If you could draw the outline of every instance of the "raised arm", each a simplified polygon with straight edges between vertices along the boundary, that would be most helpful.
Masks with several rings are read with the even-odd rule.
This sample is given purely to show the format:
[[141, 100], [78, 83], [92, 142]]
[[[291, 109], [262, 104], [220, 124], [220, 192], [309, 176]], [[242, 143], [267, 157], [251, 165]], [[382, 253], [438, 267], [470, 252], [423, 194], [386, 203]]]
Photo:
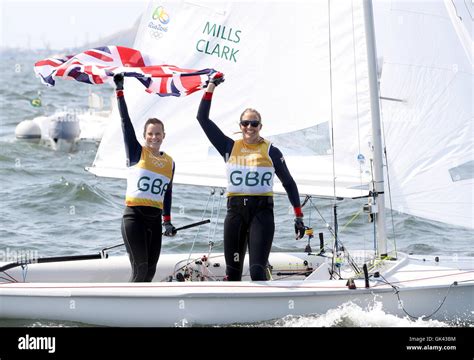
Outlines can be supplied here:
[[220, 154], [222, 156], [226, 159], [230, 156], [234, 142], [231, 138], [227, 137], [217, 126], [214, 122], [209, 119], [210, 110], [212, 99], [213, 93], [216, 85], [211, 82], [208, 86], [206, 91], [200, 103], [197, 116], [197, 120], [198, 120], [207, 137]]
[[127, 166], [132, 166], [136, 164], [140, 159], [142, 148], [141, 144], [137, 140], [134, 128], [130, 118], [124, 96], [123, 85], [123, 74], [118, 74], [114, 76], [114, 81], [116, 85], [116, 95], [118, 103], [118, 107], [121, 118], [124, 141], [127, 159]]

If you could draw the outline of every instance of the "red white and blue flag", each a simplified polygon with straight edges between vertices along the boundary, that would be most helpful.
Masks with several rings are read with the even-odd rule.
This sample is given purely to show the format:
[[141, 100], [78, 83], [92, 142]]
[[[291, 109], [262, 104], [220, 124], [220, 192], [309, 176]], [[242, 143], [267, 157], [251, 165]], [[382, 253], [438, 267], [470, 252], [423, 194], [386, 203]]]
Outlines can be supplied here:
[[54, 86], [56, 78], [70, 79], [90, 84], [100, 84], [110, 81], [115, 74], [122, 73], [126, 77], [136, 77], [145, 87], [147, 92], [157, 94], [161, 96], [186, 96], [205, 87], [209, 80], [209, 76], [217, 71], [210, 69], [196, 70], [184, 69], [171, 65], [156, 65], [150, 61], [149, 57], [137, 50], [119, 46], [107, 46], [88, 50], [73, 56], [69, 55], [62, 58], [48, 58], [35, 63], [34, 70], [37, 76], [41, 78], [42, 83], [48, 86]]

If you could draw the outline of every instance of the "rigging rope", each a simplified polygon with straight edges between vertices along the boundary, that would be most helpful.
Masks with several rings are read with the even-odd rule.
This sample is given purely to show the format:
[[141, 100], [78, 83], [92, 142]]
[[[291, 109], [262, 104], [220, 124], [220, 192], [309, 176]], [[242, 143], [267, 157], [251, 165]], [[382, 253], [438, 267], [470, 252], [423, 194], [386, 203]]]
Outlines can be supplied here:
[[[379, 275], [383, 280], [382, 282], [392, 287], [394, 290], [398, 300], [398, 303], [403, 312], [412, 319], [417, 319], [421, 317], [421, 316], [414, 316], [407, 312], [400, 297], [400, 292], [398, 287], [392, 284], [387, 280], [380, 274]], [[431, 314], [426, 316], [422, 316], [423, 320], [424, 319], [428, 319], [436, 314], [441, 308], [444, 304], [453, 286], [457, 286], [459, 282], [469, 282], [474, 281], [474, 280], [467, 280], [463, 281], [455, 281], [451, 283], [446, 294], [440, 304]]]
[[[209, 248], [207, 256], [207, 260], [211, 258], [210, 254], [213, 248], [214, 242], [211, 240], [214, 239], [222, 206], [223, 195], [225, 194], [224, 189], [220, 189], [219, 194], [219, 200], [218, 200], [214, 227], [210, 227], [208, 235], [209, 244]], [[175, 266], [171, 279], [178, 271], [187, 269], [189, 265], [202, 258], [201, 257], [196, 259], [191, 260], [191, 256], [193, 252], [194, 247], [200, 231], [199, 232], [199, 228], [195, 235], [191, 246], [187, 260], [178, 262]], [[209, 203], [211, 202], [211, 196], [212, 198], [212, 205], [210, 211], [210, 218], [213, 222], [216, 204], [216, 199], [214, 195], [216, 194], [216, 189], [212, 188], [210, 192], [207, 200], [206, 205], [203, 211], [201, 220], [204, 219], [209, 207]], [[212, 273], [208, 268], [207, 270], [211, 275], [204, 274], [201, 270], [200, 277], [211, 278], [217, 278], [218, 276], [212, 274]], [[191, 279], [193, 273], [198, 270], [191, 269]], [[180, 266], [184, 261], [184, 265]]]
[[[356, 107], [357, 133], [358, 143], [358, 154], [362, 154], [361, 149], [360, 123], [359, 100], [359, 95], [357, 77], [357, 72], [356, 49], [356, 43], [354, 21], [354, 3], [351, 4], [352, 28], [353, 57], [354, 67], [354, 79], [355, 89], [356, 103], [355, 101]], [[362, 177], [363, 171], [362, 167], [363, 163], [359, 160], [359, 183], [361, 187], [361, 196], [363, 191], [362, 189], [363, 183]]]
[[[342, 241], [338, 241], [344, 248], [344, 254], [346, 255], [348, 262], [352, 268], [353, 268], [356, 273], [360, 273], [361, 271], [360, 269], [350, 255]], [[330, 225], [328, 224], [323, 216], [319, 210], [316, 206], [312, 201], [310, 196], [309, 200], [311, 205], [311, 206], [315, 208], [321, 218], [324, 222], [330, 233], [334, 236], [335, 236], [334, 232]], [[336, 258], [337, 252], [336, 253], [333, 248], [333, 252], [332, 263], [333, 265]], [[338, 274], [340, 279], [341, 278], [340, 274]], [[331, 279], [332, 277], [332, 272], [331, 274]], [[352, 218], [351, 221], [353, 221]]]
[[[327, 1], [328, 11], [328, 41], [329, 63], [329, 76], [330, 98], [330, 125], [330, 129], [332, 161], [333, 183], [333, 204], [334, 212], [333, 216], [334, 230], [330, 231], [332, 232], [334, 240], [332, 254], [336, 254], [338, 246], [337, 230], [336, 207], [336, 191], [335, 158], [334, 126], [333, 88], [332, 57], [331, 34], [331, 11], [330, 0]], [[335, 256], [333, 256], [331, 262], [331, 276], [332, 278], [332, 273], [336, 272]], [[329, 225], [325, 220], [327, 228], [329, 229]]]
[[[203, 220], [207, 211], [211, 197], [214, 195], [215, 191], [215, 190], [213, 187], [210, 192], [209, 196], [207, 200], [205, 208], [202, 214], [201, 220]], [[200, 227], [198, 227], [198, 230], [195, 235], [193, 240], [191, 248], [189, 254], [187, 262], [189, 263], [189, 261], [195, 245], [197, 237], [198, 237], [200, 231]]]
[[223, 188], [221, 189], [220, 190], [220, 194], [217, 211], [216, 218], [216, 220], [212, 237], [211, 242], [214, 238], [215, 240], [216, 229], [217, 231], [218, 222], [220, 215], [220, 211], [222, 207], [222, 201], [224, 197], [223, 195], [225, 194], [225, 190]]
[[[393, 241], [395, 256], [397, 256], [396, 236], [394, 220], [393, 209], [392, 198], [392, 194], [390, 182], [390, 175], [388, 159], [387, 154], [386, 148], [384, 145], [384, 152], [385, 162], [387, 181], [387, 186], [389, 198], [389, 204], [391, 219], [392, 231], [393, 237]], [[382, 135], [385, 143], [385, 127], [383, 113], [383, 102], [381, 101], [379, 102], [380, 106], [380, 115], [382, 130]]]

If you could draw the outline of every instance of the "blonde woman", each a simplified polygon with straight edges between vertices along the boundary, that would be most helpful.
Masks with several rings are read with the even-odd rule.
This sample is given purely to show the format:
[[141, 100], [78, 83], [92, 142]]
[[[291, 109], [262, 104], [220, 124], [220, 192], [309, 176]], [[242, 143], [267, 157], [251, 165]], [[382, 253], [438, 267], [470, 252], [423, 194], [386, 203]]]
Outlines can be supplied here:
[[235, 141], [225, 135], [209, 118], [212, 97], [216, 86], [225, 81], [222, 73], [216, 73], [212, 78], [202, 99], [198, 110], [197, 119], [208, 138], [226, 162], [227, 172], [227, 212], [224, 224], [224, 251], [225, 255], [227, 280], [232, 281], [241, 281], [243, 266], [247, 246], [249, 250], [250, 273], [252, 281], [267, 280], [267, 264], [272, 245], [275, 227], [273, 209], [273, 179], [276, 174], [283, 185], [294, 208], [296, 239], [303, 238], [305, 230], [297, 185], [293, 179], [285, 163], [282, 153], [267, 140], [259, 135], [262, 128], [262, 118], [257, 110], [248, 108], [240, 116], [240, 128], [243, 138]]

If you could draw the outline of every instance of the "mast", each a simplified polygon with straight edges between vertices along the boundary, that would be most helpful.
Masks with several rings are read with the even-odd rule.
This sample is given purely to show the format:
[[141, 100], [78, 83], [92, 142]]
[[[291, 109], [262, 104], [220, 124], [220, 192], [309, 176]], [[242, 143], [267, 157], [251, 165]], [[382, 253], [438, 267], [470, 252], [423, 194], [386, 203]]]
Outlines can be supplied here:
[[377, 204], [376, 221], [376, 233], [377, 241], [376, 254], [380, 257], [386, 256], [387, 252], [387, 244], [385, 224], [385, 210], [384, 187], [383, 158], [382, 138], [381, 127], [379, 103], [379, 89], [377, 75], [377, 62], [375, 38], [375, 32], [373, 16], [372, 0], [363, 0], [366, 40], [370, 96], [372, 127], [373, 156], [374, 182], [372, 191], [375, 193], [374, 198]]

